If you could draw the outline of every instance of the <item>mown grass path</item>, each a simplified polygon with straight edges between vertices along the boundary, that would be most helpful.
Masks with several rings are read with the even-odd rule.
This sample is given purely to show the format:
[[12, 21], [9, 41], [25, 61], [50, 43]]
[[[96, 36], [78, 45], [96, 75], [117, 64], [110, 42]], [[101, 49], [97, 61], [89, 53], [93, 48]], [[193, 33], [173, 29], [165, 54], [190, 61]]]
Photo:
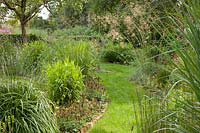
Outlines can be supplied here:
[[136, 102], [136, 86], [130, 81], [130, 77], [133, 76], [135, 69], [133, 66], [126, 66], [114, 64], [102, 64], [101, 66], [102, 72], [99, 73], [99, 75], [103, 81], [104, 87], [105, 85], [107, 92], [108, 97], [109, 95], [110, 102], [108, 106], [107, 110], [103, 116], [103, 118], [97, 122], [93, 128], [91, 129], [90, 133], [130, 133], [132, 127], [134, 123], [134, 109], [133, 104], [135, 100]]

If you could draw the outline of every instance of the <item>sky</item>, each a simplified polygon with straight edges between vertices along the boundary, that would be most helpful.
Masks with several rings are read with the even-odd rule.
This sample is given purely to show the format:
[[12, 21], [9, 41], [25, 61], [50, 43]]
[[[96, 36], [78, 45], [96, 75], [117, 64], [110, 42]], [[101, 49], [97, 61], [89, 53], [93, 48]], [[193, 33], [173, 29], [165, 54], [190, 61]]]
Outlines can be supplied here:
[[[43, 18], [44, 19], [48, 19], [49, 15], [50, 14], [48, 10], [44, 7], [38, 15], [39, 16]], [[0, 5], [2, 7], [5, 5], [1, 4]], [[9, 15], [10, 14], [6, 15], [9, 16]]]
[[50, 13], [49, 12], [46, 8], [43, 8], [39, 14], [37, 15], [43, 18], [44, 19], [48, 19]]

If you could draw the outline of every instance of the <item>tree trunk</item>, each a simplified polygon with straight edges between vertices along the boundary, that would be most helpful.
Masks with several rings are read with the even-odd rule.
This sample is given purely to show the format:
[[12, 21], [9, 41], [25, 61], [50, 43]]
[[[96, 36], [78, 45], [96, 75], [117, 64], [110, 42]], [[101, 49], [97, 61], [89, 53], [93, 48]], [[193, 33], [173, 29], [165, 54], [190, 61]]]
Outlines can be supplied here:
[[91, 27], [91, 13], [88, 13], [87, 18], [87, 23], [88, 27]]
[[26, 30], [26, 24], [28, 23], [20, 22], [21, 23], [21, 27], [22, 37], [22, 42], [23, 44], [28, 42], [28, 40]]

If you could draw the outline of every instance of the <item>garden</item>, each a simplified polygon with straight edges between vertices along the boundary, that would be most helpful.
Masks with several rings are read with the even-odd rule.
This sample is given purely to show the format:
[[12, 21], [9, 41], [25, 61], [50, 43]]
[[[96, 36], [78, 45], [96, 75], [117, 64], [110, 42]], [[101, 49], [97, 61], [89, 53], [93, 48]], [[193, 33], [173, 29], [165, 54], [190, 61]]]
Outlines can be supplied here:
[[34, 0], [30, 1], [24, 0], [0, 0], [0, 133], [158, 133], [200, 133], [200, 43], [200, 0], [144, 0], [140, 1], [136, 0], [77, 0], [73, 1], [69, 0]]

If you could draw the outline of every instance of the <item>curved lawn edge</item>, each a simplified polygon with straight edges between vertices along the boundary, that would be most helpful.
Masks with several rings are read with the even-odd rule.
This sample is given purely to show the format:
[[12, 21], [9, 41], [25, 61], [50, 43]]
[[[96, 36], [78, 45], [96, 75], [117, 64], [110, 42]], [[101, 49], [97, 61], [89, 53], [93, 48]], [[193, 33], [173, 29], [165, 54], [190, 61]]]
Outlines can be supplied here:
[[94, 126], [89, 132], [92, 133], [109, 133], [114, 132], [127, 133], [131, 132], [131, 128], [132, 129], [135, 122], [134, 119], [134, 101], [136, 101], [137, 97], [136, 90], [136, 86], [130, 81], [131, 75], [132, 77], [135, 70], [135, 67], [131, 66], [127, 66], [116, 64], [108, 64], [103, 63], [102, 65], [101, 63], [101, 69], [102, 69], [99, 75], [103, 81], [103, 83], [106, 89], [107, 93], [108, 96], [111, 102], [109, 104], [106, 111], [103, 116]]

